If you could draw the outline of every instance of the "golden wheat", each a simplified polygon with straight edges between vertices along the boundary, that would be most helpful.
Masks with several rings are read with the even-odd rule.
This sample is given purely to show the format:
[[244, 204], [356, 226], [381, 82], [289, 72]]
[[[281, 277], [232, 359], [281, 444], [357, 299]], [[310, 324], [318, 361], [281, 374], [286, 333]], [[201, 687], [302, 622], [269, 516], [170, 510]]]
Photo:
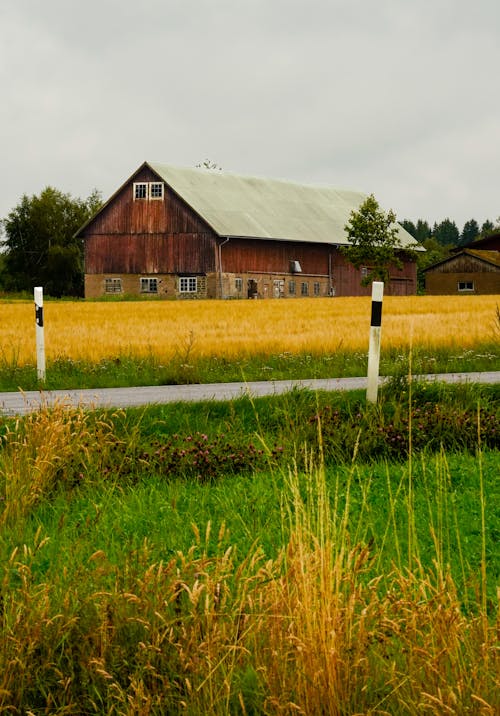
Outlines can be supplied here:
[[[112, 303], [48, 302], [45, 306], [45, 345], [48, 359], [67, 358], [74, 360], [98, 361], [126, 354], [136, 358], [152, 354], [161, 360], [188, 352], [192, 357], [217, 356], [234, 359], [258, 354], [301, 353], [333, 353], [339, 350], [367, 350], [370, 319], [370, 297], [361, 298], [303, 299], [279, 301], [128, 302]], [[496, 308], [500, 299], [496, 296], [385, 297], [383, 312], [382, 343], [385, 347], [470, 348], [494, 341]], [[35, 362], [35, 318], [33, 304], [2, 302], [0, 306], [0, 358], [10, 364], [14, 361], [19, 365]]]

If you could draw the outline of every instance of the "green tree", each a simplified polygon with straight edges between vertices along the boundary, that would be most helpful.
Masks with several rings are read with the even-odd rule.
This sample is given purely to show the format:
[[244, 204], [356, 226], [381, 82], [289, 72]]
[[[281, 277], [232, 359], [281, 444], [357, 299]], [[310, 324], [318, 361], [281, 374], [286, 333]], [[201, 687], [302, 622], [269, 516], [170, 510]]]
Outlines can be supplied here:
[[436, 241], [443, 246], [448, 246], [453, 247], [458, 245], [460, 237], [460, 233], [454, 221], [451, 221], [448, 217], [441, 222], [434, 224], [432, 234]]
[[23, 196], [20, 202], [1, 223], [5, 237], [2, 242], [5, 250], [4, 283], [7, 290], [30, 291], [37, 285], [43, 286], [46, 293], [58, 297], [65, 295], [78, 296], [83, 294], [83, 241], [74, 237], [75, 232], [101, 207], [101, 194], [95, 189], [86, 200], [73, 197], [49, 186], [42, 191], [39, 196]]
[[482, 224], [480, 233], [483, 237], [495, 231], [495, 227], [494, 223], [490, 220], [486, 219]]
[[[365, 265], [368, 269], [368, 275], [362, 279], [362, 285], [368, 285], [374, 280], [381, 280], [388, 283], [390, 266], [402, 267], [401, 252], [402, 248], [399, 236], [399, 227], [396, 223], [396, 214], [391, 210], [386, 213], [382, 210], [374, 196], [370, 194], [357, 210], [351, 212], [349, 223], [345, 227], [350, 246], [342, 248], [342, 250], [347, 259], [358, 269]], [[413, 253], [410, 246], [403, 250], [409, 254]]]
[[414, 237], [416, 239], [417, 243], [422, 244], [433, 235], [430, 227], [427, 221], [418, 219], [416, 226], [416, 233]]
[[478, 223], [475, 219], [471, 219], [465, 223], [460, 237], [459, 245], [462, 246], [467, 245], [477, 239], [479, 235], [479, 227]]

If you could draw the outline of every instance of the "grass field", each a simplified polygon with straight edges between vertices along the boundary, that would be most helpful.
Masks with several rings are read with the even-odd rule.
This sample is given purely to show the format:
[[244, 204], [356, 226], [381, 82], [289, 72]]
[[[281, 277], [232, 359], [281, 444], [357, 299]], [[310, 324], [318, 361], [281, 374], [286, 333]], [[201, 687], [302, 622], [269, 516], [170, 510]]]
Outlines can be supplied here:
[[[370, 318], [370, 298], [337, 298], [333, 299], [300, 299], [287, 301], [113, 302], [47, 302], [44, 309], [46, 353], [49, 361], [60, 357], [97, 362], [122, 355], [146, 357], [152, 354], [165, 361], [188, 348], [190, 358], [216, 356], [231, 359], [262, 354], [299, 353], [326, 354], [341, 350], [358, 351], [367, 349]], [[383, 324], [384, 347], [406, 349], [410, 347], [467, 349], [495, 341], [496, 320], [495, 311], [500, 297], [490, 296], [386, 297], [384, 301]], [[20, 366], [34, 360], [34, 313], [33, 304], [0, 302], [1, 345], [4, 357], [13, 355]]]
[[[46, 388], [85, 388], [134, 385], [339, 377], [365, 375], [369, 336], [370, 298], [337, 298], [333, 299], [299, 299], [291, 301], [109, 302], [86, 302], [48, 301], [45, 306], [45, 344], [47, 360]], [[407, 371], [411, 358], [413, 371], [423, 373], [492, 370], [500, 369], [499, 345], [500, 329], [497, 309], [498, 297], [490, 296], [420, 297], [387, 297], [384, 302], [382, 337], [381, 375], [392, 375]], [[34, 305], [24, 302], [0, 302], [0, 390], [37, 389]]]
[[0, 706], [5, 713], [98, 714], [298, 714], [475, 714], [493, 716], [500, 709], [498, 674], [499, 399], [498, 386], [434, 386], [396, 382], [382, 390], [378, 406], [365, 406], [363, 394], [317, 394], [300, 391], [274, 398], [93, 413], [56, 406], [18, 421], [0, 419], [0, 592], [1, 599]]

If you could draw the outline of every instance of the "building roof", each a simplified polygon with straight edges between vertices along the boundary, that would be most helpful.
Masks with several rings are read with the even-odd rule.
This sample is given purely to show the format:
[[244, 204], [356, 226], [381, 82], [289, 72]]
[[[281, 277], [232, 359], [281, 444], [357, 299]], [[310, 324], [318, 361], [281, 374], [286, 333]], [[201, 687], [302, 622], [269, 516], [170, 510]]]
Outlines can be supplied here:
[[488, 250], [470, 249], [466, 248], [456, 252], [452, 255], [433, 264], [425, 268], [424, 273], [450, 261], [455, 260], [461, 255], [468, 255], [478, 259], [494, 266], [500, 268], [500, 251]]
[[[357, 210], [367, 197], [362, 193], [323, 186], [312, 186], [293, 183], [289, 181], [243, 176], [219, 170], [181, 168], [154, 162], [147, 165], [160, 177], [200, 216], [206, 221], [220, 237], [256, 238], [342, 245], [349, 245], [344, 227], [348, 223], [352, 211]], [[415, 247], [415, 239], [398, 224], [401, 247]]]

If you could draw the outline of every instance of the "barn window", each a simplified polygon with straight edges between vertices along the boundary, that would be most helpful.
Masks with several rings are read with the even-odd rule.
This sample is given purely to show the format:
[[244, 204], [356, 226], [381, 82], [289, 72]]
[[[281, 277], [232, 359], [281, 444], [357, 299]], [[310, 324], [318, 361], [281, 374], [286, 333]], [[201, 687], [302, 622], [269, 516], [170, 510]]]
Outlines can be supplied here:
[[141, 293], [158, 293], [158, 278], [140, 278], [140, 287]]
[[134, 200], [161, 200], [164, 196], [164, 182], [135, 182], [133, 185], [133, 194]]
[[154, 200], [155, 199], [163, 199], [164, 187], [163, 182], [151, 182], [150, 185], [150, 199]]
[[235, 289], [237, 293], [241, 293], [243, 289], [243, 282], [242, 278], [235, 278]]
[[458, 291], [462, 292], [473, 291], [474, 289], [474, 282], [472, 281], [459, 281], [458, 284]]
[[183, 293], [193, 292], [197, 292], [197, 281], [198, 283], [197, 277], [181, 277], [179, 280], [179, 291]]
[[105, 288], [105, 293], [110, 294], [122, 293], [122, 278], [105, 278], [105, 282], [104, 290]]
[[318, 282], [314, 282], [313, 287], [313, 292], [315, 296], [319, 296], [320, 294], [320, 283]]
[[295, 281], [291, 280], [290, 280], [288, 284], [288, 290], [290, 295], [295, 295], [296, 293], [296, 285]]
[[309, 286], [308, 282], [302, 282], [301, 285], [301, 295], [304, 296], [308, 296], [309, 294]]
[[133, 192], [134, 200], [146, 200], [148, 197], [148, 184], [145, 182], [136, 182], [133, 186]]

